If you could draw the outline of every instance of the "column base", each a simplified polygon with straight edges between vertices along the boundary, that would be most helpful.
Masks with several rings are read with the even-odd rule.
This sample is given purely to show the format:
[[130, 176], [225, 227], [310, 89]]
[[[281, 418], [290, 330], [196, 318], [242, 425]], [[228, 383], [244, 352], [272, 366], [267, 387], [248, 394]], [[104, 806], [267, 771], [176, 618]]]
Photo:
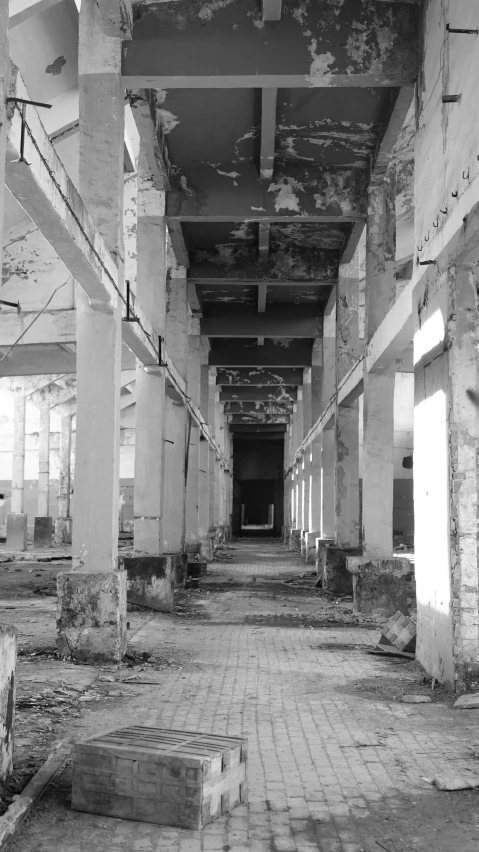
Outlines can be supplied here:
[[72, 544], [72, 518], [57, 518], [55, 522], [55, 539], [57, 544]]
[[177, 559], [175, 555], [151, 556], [141, 556], [125, 557], [121, 559], [122, 567], [126, 570], [127, 578], [127, 600], [132, 603], [147, 607], [163, 612], [171, 612], [174, 607], [174, 594], [176, 575]]
[[354, 548], [348, 549], [338, 547], [334, 545], [328, 545], [322, 549], [322, 584], [324, 589], [336, 595], [353, 595], [353, 575], [347, 570], [347, 557], [362, 555], [362, 550]]
[[301, 529], [295, 528], [291, 528], [291, 534], [289, 546], [291, 550], [299, 551], [300, 553], [301, 547]]
[[353, 611], [357, 613], [371, 614], [387, 618], [395, 614], [398, 610], [407, 615], [408, 611], [408, 580], [413, 570], [412, 566], [409, 560], [405, 558], [395, 557], [382, 558], [378, 557], [353, 556], [347, 558], [347, 570], [353, 575]]
[[300, 542], [301, 554], [306, 560], [306, 538], [308, 534], [308, 530], [301, 530]]
[[289, 526], [284, 526], [283, 529], [283, 543], [288, 546], [289, 546], [291, 537], [291, 527]]
[[127, 575], [125, 570], [92, 573], [75, 571], [58, 574], [57, 581], [57, 647], [61, 656], [83, 663], [110, 662], [120, 662], [127, 649], [126, 614]]
[[0, 628], [0, 655], [2, 662], [0, 674], [0, 781], [4, 781], [13, 770], [14, 730], [15, 716], [15, 677], [17, 642], [17, 630], [13, 627]]
[[22, 552], [27, 550], [27, 515], [23, 513], [9, 513], [7, 516], [7, 532], [5, 549], [9, 551], [20, 551]]
[[315, 538], [315, 563], [317, 576], [322, 580], [323, 574], [323, 550], [334, 543], [333, 539], [328, 539], [320, 537]]
[[316, 558], [316, 541], [320, 534], [316, 531], [306, 533], [305, 559], [307, 564], [315, 564]]
[[210, 562], [213, 558], [213, 550], [212, 539], [208, 536], [206, 536], [201, 539], [200, 544], [200, 554], [202, 559]]
[[34, 522], [34, 537], [33, 542], [34, 548], [51, 547], [53, 542], [53, 519], [50, 517], [35, 517]]

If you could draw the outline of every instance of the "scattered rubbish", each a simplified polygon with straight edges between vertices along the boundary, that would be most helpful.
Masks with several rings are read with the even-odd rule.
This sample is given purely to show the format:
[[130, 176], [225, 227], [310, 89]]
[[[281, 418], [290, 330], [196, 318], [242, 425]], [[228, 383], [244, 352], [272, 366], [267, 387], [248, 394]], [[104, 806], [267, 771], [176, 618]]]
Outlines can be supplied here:
[[438, 789], [444, 791], [453, 791], [479, 788], [479, 776], [472, 774], [469, 778], [459, 774], [451, 774], [449, 775], [439, 775], [435, 777], [434, 782]]
[[454, 709], [479, 709], [479, 693], [476, 693], [467, 695], [467, 694], [461, 696], [457, 699], [453, 705]]
[[387, 624], [386, 629], [384, 630], [374, 651], [383, 653], [404, 656], [415, 660], [416, 640], [416, 626], [413, 620], [399, 611], [397, 611]]
[[430, 696], [422, 695], [402, 695], [402, 703], [413, 704], [422, 704], [431, 703], [432, 700]]

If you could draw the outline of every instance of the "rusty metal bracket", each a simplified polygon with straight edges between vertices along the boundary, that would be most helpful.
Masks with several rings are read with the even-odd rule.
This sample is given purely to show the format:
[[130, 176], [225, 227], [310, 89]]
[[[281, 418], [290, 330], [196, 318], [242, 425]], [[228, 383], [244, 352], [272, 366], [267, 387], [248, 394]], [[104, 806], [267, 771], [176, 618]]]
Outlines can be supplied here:
[[130, 281], [126, 279], [126, 312], [127, 310], [126, 316], [122, 318], [122, 321], [127, 322], [134, 322], [138, 323], [140, 320], [131, 313], [131, 304], [130, 285]]

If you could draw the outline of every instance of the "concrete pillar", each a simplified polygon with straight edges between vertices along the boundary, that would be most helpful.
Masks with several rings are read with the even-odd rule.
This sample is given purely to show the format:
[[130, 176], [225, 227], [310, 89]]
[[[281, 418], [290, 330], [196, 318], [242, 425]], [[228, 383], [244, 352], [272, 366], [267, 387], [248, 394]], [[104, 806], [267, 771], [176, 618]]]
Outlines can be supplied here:
[[[360, 536], [359, 501], [359, 403], [357, 399], [346, 407], [338, 405], [336, 409], [335, 428], [336, 453], [335, 464], [335, 543], [340, 548], [358, 548]], [[337, 290], [336, 335], [336, 367], [337, 383], [338, 385], [358, 358], [359, 352], [358, 298], [359, 290], [359, 254], [357, 250], [350, 264], [344, 264], [340, 266]]]
[[[199, 513], [198, 518], [199, 538], [202, 550], [202, 555], [206, 558], [211, 558], [210, 545], [208, 534], [210, 526], [210, 473], [209, 469], [210, 463], [210, 446], [205, 437], [200, 435], [199, 462]], [[208, 424], [209, 416], [209, 368], [207, 362], [207, 352], [204, 352], [200, 369], [200, 410], [204, 420]]]
[[61, 415], [60, 444], [60, 462], [58, 496], [58, 517], [56, 521], [55, 530], [56, 540], [58, 544], [71, 544], [72, 538], [72, 523], [70, 507], [71, 477], [72, 422], [72, 414], [68, 412]]
[[[73, 528], [73, 572], [58, 575], [58, 595], [57, 642], [60, 654], [82, 661], [121, 660], [126, 648], [126, 572], [117, 570], [119, 503], [119, 463], [121, 363], [121, 299], [109, 306], [92, 304], [79, 286], [76, 295], [77, 424], [76, 437], [75, 512]], [[99, 6], [92, 0], [84, 0], [81, 7], [79, 25], [79, 191], [94, 222], [118, 266], [119, 289], [123, 291], [123, 219], [124, 107], [125, 94], [121, 78], [121, 32], [114, 38], [105, 36]]]
[[[363, 450], [363, 495], [362, 512], [363, 534], [363, 557], [347, 557], [347, 568], [353, 575], [353, 603], [355, 611], [368, 612], [386, 618], [400, 610], [404, 612], [407, 607], [407, 581], [412, 568], [408, 560], [393, 558], [393, 494], [394, 400], [395, 366], [384, 373], [369, 373], [365, 367], [364, 375]], [[370, 186], [366, 242], [365, 339], [369, 342], [394, 301], [395, 291], [396, 220], [395, 215], [396, 191], [395, 172], [390, 172], [382, 181]]]
[[[393, 551], [393, 472], [394, 420], [394, 397], [395, 371], [394, 367], [382, 374], [371, 374], [365, 371], [364, 384], [363, 493], [362, 517], [364, 550], [366, 554], [377, 557], [390, 557]], [[396, 187], [395, 175], [391, 173], [383, 182], [370, 188], [367, 228], [366, 257], [366, 341], [369, 342], [394, 301], [395, 289], [396, 222], [395, 209]]]
[[[335, 525], [334, 515], [335, 511], [334, 477], [335, 467], [335, 432], [334, 423], [329, 423], [322, 435], [322, 479], [321, 496], [322, 502], [321, 525], [321, 538], [330, 540], [334, 537]], [[321, 404], [321, 410], [325, 409], [336, 390], [336, 295], [333, 291], [325, 310], [323, 325], [323, 374]]]
[[[189, 436], [186, 504], [186, 545], [195, 546], [199, 543], [199, 490], [200, 430], [197, 424], [192, 419], [189, 431]], [[201, 364], [203, 352], [202, 340], [200, 336], [199, 320], [195, 318], [190, 318], [189, 323], [188, 350], [187, 379], [187, 394], [198, 409], [201, 404]]]
[[13, 389], [14, 397], [13, 443], [12, 470], [11, 512], [7, 515], [7, 535], [5, 549], [12, 551], [25, 551], [27, 547], [27, 516], [24, 512], [24, 479], [25, 457], [25, 423], [26, 411], [24, 378], [20, 377], [15, 380], [15, 384]]
[[[159, 556], [163, 550], [163, 500], [165, 456], [165, 368], [145, 369], [138, 361], [136, 366], [135, 447], [134, 514], [134, 547], [135, 555]], [[144, 152], [144, 141], [140, 139], [137, 174], [138, 186], [138, 202], [136, 226], [132, 238], [136, 237], [136, 294], [156, 332], [161, 336], [165, 334], [166, 294], [166, 241], [165, 192], [156, 188]]]
[[34, 547], [48, 547], [52, 545], [53, 523], [50, 513], [49, 491], [50, 483], [50, 409], [48, 405], [43, 405], [40, 410], [39, 447], [38, 459], [39, 463], [37, 514], [34, 525]]

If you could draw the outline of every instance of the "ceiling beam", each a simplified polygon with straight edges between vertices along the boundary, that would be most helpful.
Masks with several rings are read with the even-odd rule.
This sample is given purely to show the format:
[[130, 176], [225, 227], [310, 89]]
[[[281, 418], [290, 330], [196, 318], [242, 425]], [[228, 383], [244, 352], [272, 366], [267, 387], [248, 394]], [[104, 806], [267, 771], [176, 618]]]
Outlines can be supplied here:
[[311, 367], [312, 359], [312, 341], [306, 339], [284, 340], [280, 342], [265, 340], [264, 346], [259, 346], [255, 343], [239, 339], [212, 339], [212, 348], [209, 354], [209, 365], [220, 367]]
[[297, 388], [294, 386], [253, 386], [244, 385], [223, 388], [220, 392], [220, 402], [248, 401], [251, 402], [259, 401], [268, 402], [280, 402], [285, 401], [294, 402], [297, 398]]
[[225, 414], [250, 414], [256, 417], [264, 416], [268, 417], [277, 416], [288, 416], [292, 411], [293, 403], [282, 403], [268, 402], [241, 401], [237, 402], [229, 402], [225, 403]]
[[256, 424], [259, 425], [288, 424], [290, 421], [290, 415], [267, 415], [263, 414], [256, 416], [253, 414], [245, 414], [243, 415], [237, 414], [227, 415], [228, 423], [232, 425], [252, 425]]
[[276, 120], [277, 98], [277, 88], [262, 88], [261, 121], [260, 177], [262, 181], [271, 181], [273, 177], [275, 152]]
[[236, 164], [233, 178], [224, 174], [225, 169], [204, 165], [194, 165], [179, 176], [166, 200], [166, 213], [168, 221], [206, 222], [211, 221], [236, 222], [252, 220], [274, 222], [353, 222], [365, 220], [367, 212], [367, 175], [366, 170], [337, 168], [328, 169], [291, 164], [276, 169], [274, 181], [266, 183], [260, 179], [253, 164]]
[[243, 308], [237, 305], [231, 310], [222, 309], [223, 313], [213, 316], [203, 317], [200, 322], [201, 334], [209, 337], [248, 338], [264, 337], [268, 338], [313, 338], [321, 336], [322, 330], [322, 318], [315, 315], [313, 309], [292, 305], [279, 305], [271, 306], [266, 313], [258, 313], [249, 308]]
[[216, 383], [224, 388], [247, 385], [256, 386], [281, 386], [285, 385], [292, 386], [301, 386], [303, 383], [303, 370], [295, 368], [266, 369], [260, 368], [239, 368], [235, 369], [218, 369], [216, 375]]
[[9, 7], [9, 17], [8, 26], [10, 30], [32, 17], [62, 2], [62, 0], [10, 0]]
[[258, 437], [284, 433], [286, 429], [286, 426], [282, 424], [270, 424], [261, 426], [256, 424], [241, 425], [239, 424], [231, 423], [230, 427], [230, 431], [235, 434], [235, 441], [238, 436], [241, 440], [242, 437], [252, 433], [256, 433], [254, 440]]
[[[200, 4], [185, 21], [182, 3], [179, 13], [171, 2], [166, 10], [158, 3], [135, 24], [135, 39], [123, 46], [122, 74], [126, 88], [214, 88], [371, 87], [382, 86], [395, 87], [414, 82], [418, 69], [418, 13], [414, 6], [407, 4], [394, 15], [387, 4], [357, 4], [357, 14], [351, 14], [351, 4], [347, 4], [326, 22], [323, 3], [315, 3], [305, 7], [301, 27], [286, 13], [274, 26], [258, 27], [256, 17], [250, 14], [250, 4], [235, 4], [236, 9], [223, 8], [205, 21]], [[387, 30], [387, 43], [379, 49], [376, 35], [383, 30]], [[358, 30], [366, 50], [356, 50]]]
[[[194, 282], [196, 286], [212, 288], [221, 288], [230, 286], [245, 285], [261, 287], [270, 285], [276, 287], [284, 287], [301, 289], [312, 286], [317, 287], [331, 287], [337, 284], [337, 278], [300, 280], [294, 279], [279, 279], [265, 278], [264, 280], [252, 279], [224, 278], [194, 278]], [[235, 275], [235, 269], [231, 274]], [[192, 275], [189, 275], [190, 280]]]
[[217, 249], [202, 250], [202, 260], [192, 262], [188, 272], [188, 277], [196, 282], [201, 279], [203, 283], [213, 283], [215, 279], [224, 282], [236, 283], [265, 281], [272, 284], [283, 281], [287, 282], [297, 279], [301, 284], [307, 281], [318, 284], [323, 281], [329, 284], [337, 281], [339, 262], [339, 252], [335, 250], [305, 248], [292, 246], [278, 253], [274, 252], [263, 258], [259, 258], [253, 253], [245, 256], [240, 250], [232, 255], [232, 263], [225, 263]]
[[257, 304], [257, 309], [258, 313], [264, 313], [266, 309], [267, 293], [267, 284], [263, 282], [258, 285]]

